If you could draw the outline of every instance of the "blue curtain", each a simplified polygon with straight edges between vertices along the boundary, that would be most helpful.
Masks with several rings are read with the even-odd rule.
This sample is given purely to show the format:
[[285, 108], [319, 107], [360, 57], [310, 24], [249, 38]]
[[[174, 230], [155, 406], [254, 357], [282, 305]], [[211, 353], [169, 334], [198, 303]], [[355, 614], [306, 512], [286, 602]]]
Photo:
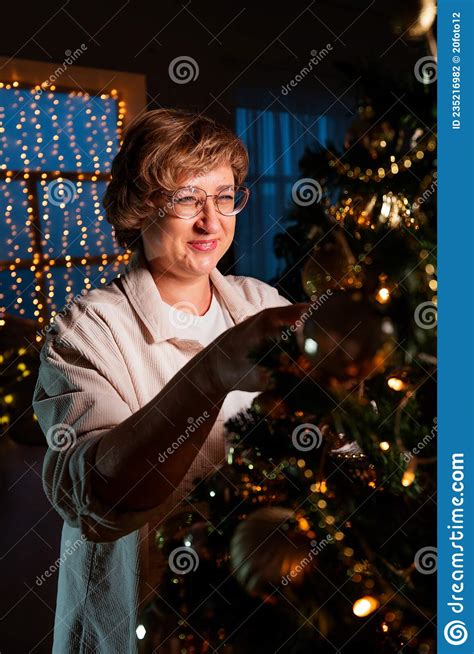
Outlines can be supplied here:
[[298, 114], [280, 111], [263, 111], [251, 108], [237, 108], [235, 130], [248, 149], [250, 160], [249, 175], [246, 182], [251, 189], [249, 204], [237, 218], [236, 234], [234, 242], [235, 274], [252, 276], [267, 281], [278, 274], [278, 265], [283, 263], [275, 257], [273, 250], [273, 239], [276, 233], [284, 231], [285, 214], [290, 205], [292, 185], [300, 178], [298, 165], [306, 146], [325, 145], [333, 136], [334, 127], [332, 118], [328, 116], [319, 117], [309, 113]]

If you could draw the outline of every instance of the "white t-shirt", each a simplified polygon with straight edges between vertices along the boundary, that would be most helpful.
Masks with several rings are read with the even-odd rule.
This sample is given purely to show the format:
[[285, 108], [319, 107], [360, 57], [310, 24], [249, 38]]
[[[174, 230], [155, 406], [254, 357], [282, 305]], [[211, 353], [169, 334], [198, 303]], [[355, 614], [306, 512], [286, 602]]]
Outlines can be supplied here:
[[[197, 340], [205, 347], [223, 332], [235, 325], [231, 316], [217, 290], [213, 286], [211, 303], [205, 315], [198, 316], [190, 312], [180, 310], [170, 305], [170, 320], [177, 328], [177, 336], [184, 339]], [[232, 391], [227, 395], [222, 407], [224, 418], [226, 420], [245, 408], [249, 407], [252, 401], [259, 393], [243, 391]]]
[[[197, 340], [205, 347], [214, 340], [217, 336], [231, 327], [235, 324], [223, 301], [214, 287], [213, 296], [208, 311], [203, 315], [199, 316], [187, 311], [182, 311], [170, 305], [170, 320], [176, 328], [176, 335], [182, 339]], [[257, 392], [233, 391], [226, 396], [221, 409], [224, 421], [233, 416], [245, 408], [249, 407], [252, 401], [259, 393]], [[165, 570], [167, 563], [161, 551], [156, 547], [153, 535], [149, 539], [149, 566], [148, 583], [153, 586], [157, 585]], [[228, 445], [226, 442], [225, 447], [226, 455], [228, 452]]]
[[184, 338], [193, 340], [197, 340], [205, 347], [221, 333], [235, 324], [226, 307], [215, 288], [213, 288], [212, 298], [211, 303], [206, 313], [200, 316], [186, 311], [180, 310], [170, 305], [170, 320], [176, 328], [176, 333], [179, 338]]

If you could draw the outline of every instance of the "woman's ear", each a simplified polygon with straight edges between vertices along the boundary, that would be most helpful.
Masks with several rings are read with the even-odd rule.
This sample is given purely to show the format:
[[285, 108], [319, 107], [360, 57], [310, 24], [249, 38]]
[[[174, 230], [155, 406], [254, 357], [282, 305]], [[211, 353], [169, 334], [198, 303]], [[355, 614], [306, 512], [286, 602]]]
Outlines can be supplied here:
[[164, 195], [158, 190], [153, 192], [149, 197], [147, 202], [148, 206], [151, 211], [149, 218], [152, 221], [158, 218], [162, 218], [166, 216], [167, 210], [167, 204], [168, 200], [166, 196]]
[[153, 192], [150, 197], [150, 202], [157, 208], [159, 208], [161, 203], [162, 205], [165, 198], [159, 190]]

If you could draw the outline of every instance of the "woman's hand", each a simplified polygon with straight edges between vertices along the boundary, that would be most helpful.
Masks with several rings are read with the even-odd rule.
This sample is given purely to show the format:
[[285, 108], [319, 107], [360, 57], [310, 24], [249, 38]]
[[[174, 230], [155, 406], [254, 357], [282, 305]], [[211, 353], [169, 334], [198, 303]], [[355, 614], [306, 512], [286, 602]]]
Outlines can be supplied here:
[[270, 376], [267, 370], [259, 365], [249, 357], [249, 353], [256, 348], [262, 346], [267, 339], [273, 339], [269, 346], [268, 350], [279, 346], [275, 343], [281, 339], [283, 333], [288, 326], [294, 324], [308, 308], [309, 303], [298, 303], [288, 306], [265, 309], [222, 333], [202, 351], [210, 378], [208, 382], [213, 390], [226, 394], [234, 390], [251, 391], [263, 391], [268, 387]]

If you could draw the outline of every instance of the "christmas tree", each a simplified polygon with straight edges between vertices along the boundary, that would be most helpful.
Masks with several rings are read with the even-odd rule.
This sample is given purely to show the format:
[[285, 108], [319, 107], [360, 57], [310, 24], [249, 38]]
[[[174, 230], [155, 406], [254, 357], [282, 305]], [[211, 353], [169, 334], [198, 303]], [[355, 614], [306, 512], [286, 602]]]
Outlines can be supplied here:
[[335, 145], [308, 150], [301, 162], [301, 177], [295, 184], [287, 231], [276, 239], [275, 246], [286, 267], [277, 286], [294, 302], [309, 297], [308, 311], [273, 344], [253, 354], [272, 372], [272, 387], [255, 398], [252, 407], [227, 422], [228, 459], [216, 473], [198, 481], [188, 506], [156, 533], [156, 543], [170, 562], [158, 594], [141, 616], [137, 633], [142, 651], [160, 651], [159, 644], [172, 637], [180, 644], [180, 652], [397, 652], [403, 649], [421, 654], [435, 652], [436, 542], [436, 422], [434, 388], [436, 365], [435, 193], [436, 189], [435, 88], [416, 79], [379, 80], [372, 69], [363, 73], [357, 115], [339, 152]]

